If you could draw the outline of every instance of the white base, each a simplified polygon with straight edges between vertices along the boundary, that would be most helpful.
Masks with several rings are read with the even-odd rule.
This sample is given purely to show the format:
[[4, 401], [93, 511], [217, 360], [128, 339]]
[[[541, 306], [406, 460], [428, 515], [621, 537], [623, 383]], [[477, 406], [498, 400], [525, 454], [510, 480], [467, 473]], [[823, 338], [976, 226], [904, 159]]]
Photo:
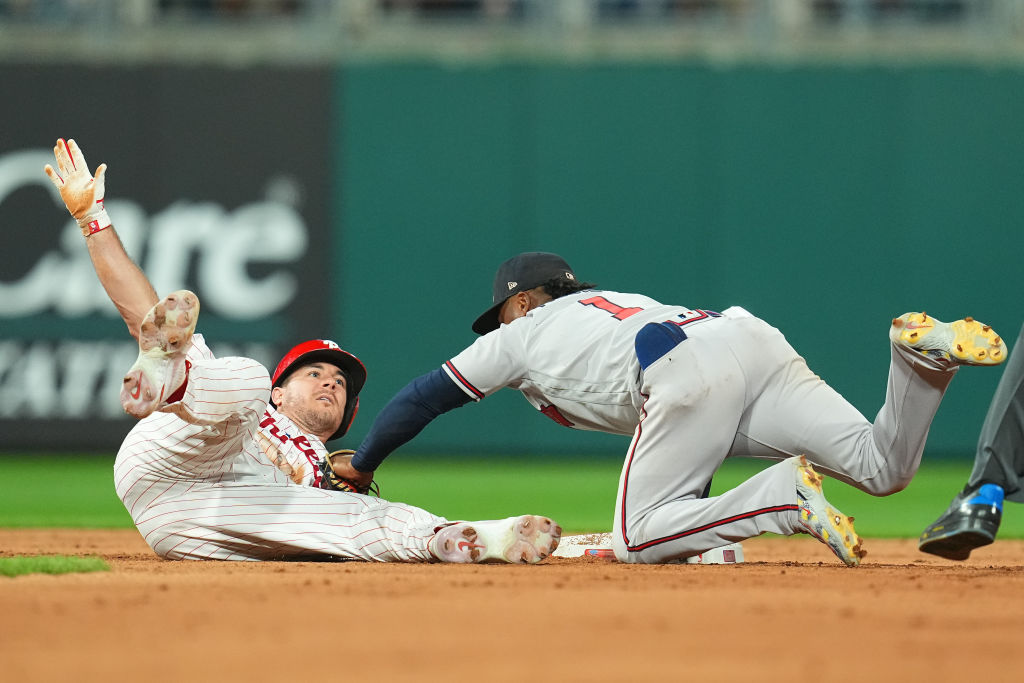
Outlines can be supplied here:
[[[563, 536], [558, 547], [552, 555], [556, 557], [568, 558], [585, 556], [600, 559], [615, 561], [610, 533]], [[669, 563], [678, 564], [731, 564], [744, 562], [743, 549], [741, 543], [733, 543], [706, 551], [698, 555]]]

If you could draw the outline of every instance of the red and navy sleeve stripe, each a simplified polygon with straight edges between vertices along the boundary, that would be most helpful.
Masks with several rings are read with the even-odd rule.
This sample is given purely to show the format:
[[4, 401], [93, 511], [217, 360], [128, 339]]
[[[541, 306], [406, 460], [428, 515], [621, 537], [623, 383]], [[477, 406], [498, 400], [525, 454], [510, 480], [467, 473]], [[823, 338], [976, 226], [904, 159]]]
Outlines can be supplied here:
[[462, 375], [462, 373], [453, 365], [451, 361], [447, 361], [444, 365], [452, 376], [467, 392], [478, 399], [484, 398], [484, 393], [478, 389]]

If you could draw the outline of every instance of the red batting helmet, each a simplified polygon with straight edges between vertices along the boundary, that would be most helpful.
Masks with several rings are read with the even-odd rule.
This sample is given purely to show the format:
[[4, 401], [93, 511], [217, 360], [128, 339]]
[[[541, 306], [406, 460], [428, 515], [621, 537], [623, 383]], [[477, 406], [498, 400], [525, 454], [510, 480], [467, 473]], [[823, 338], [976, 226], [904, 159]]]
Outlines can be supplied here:
[[[328, 440], [339, 438], [347, 432], [358, 410], [358, 395], [365, 383], [367, 373], [365, 367], [357, 357], [345, 351], [336, 343], [330, 340], [315, 339], [304, 342], [295, 346], [282, 358], [274, 372], [272, 379], [272, 387], [280, 386], [290, 374], [303, 365], [318, 362], [324, 362], [336, 366], [345, 374], [347, 399], [345, 411], [339, 428]], [[271, 398], [271, 405], [277, 407]]]

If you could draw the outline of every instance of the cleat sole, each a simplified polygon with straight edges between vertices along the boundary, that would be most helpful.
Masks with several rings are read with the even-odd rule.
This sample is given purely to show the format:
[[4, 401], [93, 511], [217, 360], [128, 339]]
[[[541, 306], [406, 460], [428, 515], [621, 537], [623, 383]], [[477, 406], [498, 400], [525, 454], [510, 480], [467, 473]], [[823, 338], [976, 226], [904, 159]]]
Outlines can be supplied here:
[[1001, 338], [991, 327], [969, 317], [948, 324], [922, 313], [906, 313], [893, 321], [889, 336], [893, 342], [917, 351], [931, 358], [943, 359], [958, 364], [986, 366], [998, 365], [1006, 361], [1007, 347]]
[[518, 564], [535, 564], [549, 557], [557, 549], [562, 533], [561, 527], [549, 518], [535, 515], [524, 515], [502, 520], [454, 523], [437, 531], [433, 543], [432, 552], [440, 561], [456, 563], [489, 563], [494, 562]]
[[179, 290], [169, 295], [154, 305], [140, 324], [139, 337], [140, 355], [124, 377], [120, 398], [123, 409], [129, 414], [141, 419], [158, 410], [166, 399], [183, 383], [185, 375], [185, 360], [198, 318], [199, 306], [198, 296], [187, 290]]

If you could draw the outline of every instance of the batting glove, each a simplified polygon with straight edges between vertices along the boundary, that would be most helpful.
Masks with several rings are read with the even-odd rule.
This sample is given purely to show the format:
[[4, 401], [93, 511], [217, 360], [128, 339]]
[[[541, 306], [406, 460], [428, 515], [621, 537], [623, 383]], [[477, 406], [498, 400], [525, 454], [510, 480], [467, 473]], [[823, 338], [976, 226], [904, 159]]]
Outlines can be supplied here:
[[95, 177], [90, 173], [82, 152], [74, 140], [59, 139], [54, 149], [57, 171], [47, 163], [44, 170], [59, 192], [68, 210], [78, 223], [85, 237], [111, 226], [111, 222], [104, 206], [106, 164], [101, 164], [97, 169]]

